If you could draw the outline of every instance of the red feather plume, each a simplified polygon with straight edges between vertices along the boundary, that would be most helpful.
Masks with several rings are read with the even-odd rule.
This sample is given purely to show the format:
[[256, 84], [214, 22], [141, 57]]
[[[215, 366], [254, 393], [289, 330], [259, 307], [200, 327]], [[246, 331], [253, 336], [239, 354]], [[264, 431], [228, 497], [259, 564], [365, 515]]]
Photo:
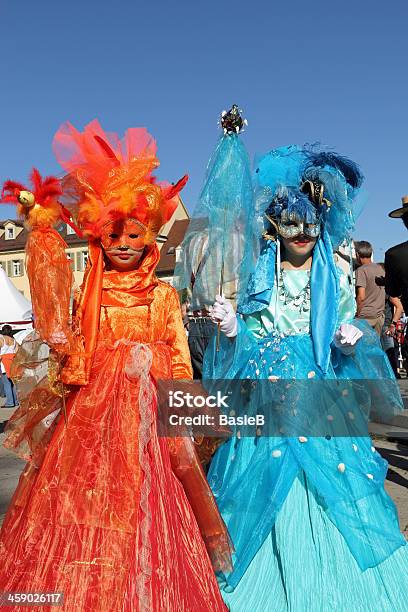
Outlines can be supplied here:
[[62, 189], [59, 180], [55, 177], [51, 176], [45, 177], [43, 180], [39, 172], [36, 168], [33, 168], [30, 178], [34, 189], [33, 190], [37, 203], [46, 204], [46, 201], [50, 198], [54, 199], [62, 194]]
[[171, 185], [165, 192], [164, 195], [167, 200], [174, 198], [184, 187], [186, 184], [188, 180], [188, 175], [184, 175], [175, 185]]
[[4, 183], [1, 195], [1, 201], [5, 203], [8, 202], [15, 204], [18, 204], [17, 196], [19, 191], [26, 190], [26, 188], [23, 184], [10, 180], [8, 180]]
[[33, 168], [30, 177], [31, 187], [27, 187], [21, 183], [15, 181], [9, 180], [4, 183], [1, 196], [1, 201], [18, 204], [18, 196], [20, 191], [29, 191], [34, 194], [36, 202], [40, 204], [46, 205], [48, 199], [55, 199], [62, 194], [62, 189], [59, 181], [56, 177], [50, 176], [43, 179], [37, 169]]

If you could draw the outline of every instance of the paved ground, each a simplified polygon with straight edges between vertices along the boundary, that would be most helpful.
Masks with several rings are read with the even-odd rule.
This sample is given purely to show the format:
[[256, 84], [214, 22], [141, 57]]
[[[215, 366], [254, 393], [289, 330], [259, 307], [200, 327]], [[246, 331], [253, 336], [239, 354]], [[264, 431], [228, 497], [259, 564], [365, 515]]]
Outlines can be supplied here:
[[[399, 427], [373, 424], [372, 430], [375, 447], [388, 462], [389, 466], [386, 484], [386, 489], [397, 505], [401, 529], [408, 540], [408, 409], [398, 421]], [[24, 462], [19, 459], [12, 453], [6, 450], [2, 445], [4, 434], [0, 434], [0, 525], [3, 519], [20, 474], [24, 466]], [[0, 407], [0, 427], [13, 411]], [[408, 380], [403, 380], [401, 384], [401, 390], [408, 408]], [[0, 405], [4, 404], [2, 398], [0, 398]]]
[[4, 433], [0, 437], [0, 502], [0, 522], [2, 522], [11, 498], [18, 481], [19, 476], [25, 464], [12, 453], [6, 450], [2, 445], [4, 437]]

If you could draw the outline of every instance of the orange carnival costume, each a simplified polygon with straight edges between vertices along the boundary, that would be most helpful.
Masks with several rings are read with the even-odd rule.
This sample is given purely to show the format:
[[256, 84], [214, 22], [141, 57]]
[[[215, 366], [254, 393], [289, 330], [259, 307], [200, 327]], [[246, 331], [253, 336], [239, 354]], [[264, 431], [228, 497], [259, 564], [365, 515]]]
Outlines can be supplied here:
[[[156, 379], [190, 379], [193, 374], [176, 290], [154, 276], [159, 257], [155, 236], [174, 211], [186, 177], [173, 187], [158, 184], [152, 174], [158, 163], [155, 142], [144, 129], [129, 129], [123, 140], [104, 132], [96, 120], [81, 133], [68, 123], [57, 132], [54, 143], [56, 155], [67, 174], [53, 200], [60, 219], [74, 223], [89, 239], [89, 257], [83, 285], [75, 301], [73, 321], [69, 322], [70, 271], [58, 233], [47, 224], [31, 223], [33, 247], [28, 259], [36, 327], [51, 349], [51, 372], [25, 396], [9, 423], [6, 444], [28, 460], [3, 525], [0, 537], [0, 592], [64, 592], [64, 610], [79, 612], [195, 612], [225, 610], [212, 568], [225, 569], [230, 563], [229, 540], [190, 438], [159, 438], [156, 423], [157, 404]], [[142, 240], [144, 253], [138, 268], [127, 272], [110, 269], [103, 247]], [[8, 182], [4, 188], [10, 199], [25, 200], [20, 185]], [[22, 358], [16, 360], [22, 387], [27, 369]], [[34, 194], [30, 201], [45, 211], [47, 202], [39, 203]], [[65, 403], [61, 381], [70, 389]], [[60, 379], [55, 378], [55, 364], [61, 365]], [[16, 604], [14, 610], [27, 609]]]

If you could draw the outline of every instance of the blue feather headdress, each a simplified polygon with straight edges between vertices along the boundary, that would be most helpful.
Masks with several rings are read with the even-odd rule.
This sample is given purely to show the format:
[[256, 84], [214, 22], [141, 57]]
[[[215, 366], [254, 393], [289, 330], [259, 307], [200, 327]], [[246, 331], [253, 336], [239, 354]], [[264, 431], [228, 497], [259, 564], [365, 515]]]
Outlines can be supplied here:
[[343, 241], [351, 236], [359, 210], [354, 205], [355, 199], [360, 189], [363, 179], [360, 169], [354, 162], [335, 153], [318, 150], [316, 146], [306, 147], [291, 145], [273, 150], [261, 158], [258, 162], [255, 174], [256, 208], [258, 216], [264, 217], [265, 213], [275, 219], [279, 219], [283, 211], [287, 210], [288, 214], [310, 222], [317, 219], [324, 225], [334, 248], [338, 247]]
[[280, 219], [284, 210], [290, 218], [304, 219], [308, 223], [313, 223], [320, 219], [319, 212], [307, 195], [296, 189], [289, 187], [279, 187], [277, 192], [266, 212], [272, 219]]

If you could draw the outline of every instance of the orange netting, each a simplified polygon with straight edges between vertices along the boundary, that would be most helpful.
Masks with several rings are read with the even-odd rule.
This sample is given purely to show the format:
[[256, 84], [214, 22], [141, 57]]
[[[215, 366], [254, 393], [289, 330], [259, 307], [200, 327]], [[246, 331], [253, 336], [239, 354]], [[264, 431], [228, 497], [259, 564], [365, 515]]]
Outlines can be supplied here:
[[[144, 345], [120, 342], [114, 345], [100, 343], [96, 352], [89, 385], [72, 392], [68, 400], [68, 420], [66, 426], [61, 415], [52, 421], [57, 425], [50, 442], [46, 435], [42, 442], [49, 447], [41, 466], [29, 465], [21, 478], [1, 533], [0, 554], [2, 565], [0, 585], [2, 591], [64, 591], [66, 611], [89, 610], [101, 612], [139, 612], [191, 610], [225, 611], [204, 543], [204, 540], [217, 569], [228, 569], [230, 561], [228, 536], [189, 438], [169, 440], [157, 437], [155, 387], [148, 373], [153, 357], [163, 373], [170, 373], [170, 350], [164, 345]], [[16, 612], [25, 609], [15, 606]], [[49, 608], [38, 607], [43, 612]]]

